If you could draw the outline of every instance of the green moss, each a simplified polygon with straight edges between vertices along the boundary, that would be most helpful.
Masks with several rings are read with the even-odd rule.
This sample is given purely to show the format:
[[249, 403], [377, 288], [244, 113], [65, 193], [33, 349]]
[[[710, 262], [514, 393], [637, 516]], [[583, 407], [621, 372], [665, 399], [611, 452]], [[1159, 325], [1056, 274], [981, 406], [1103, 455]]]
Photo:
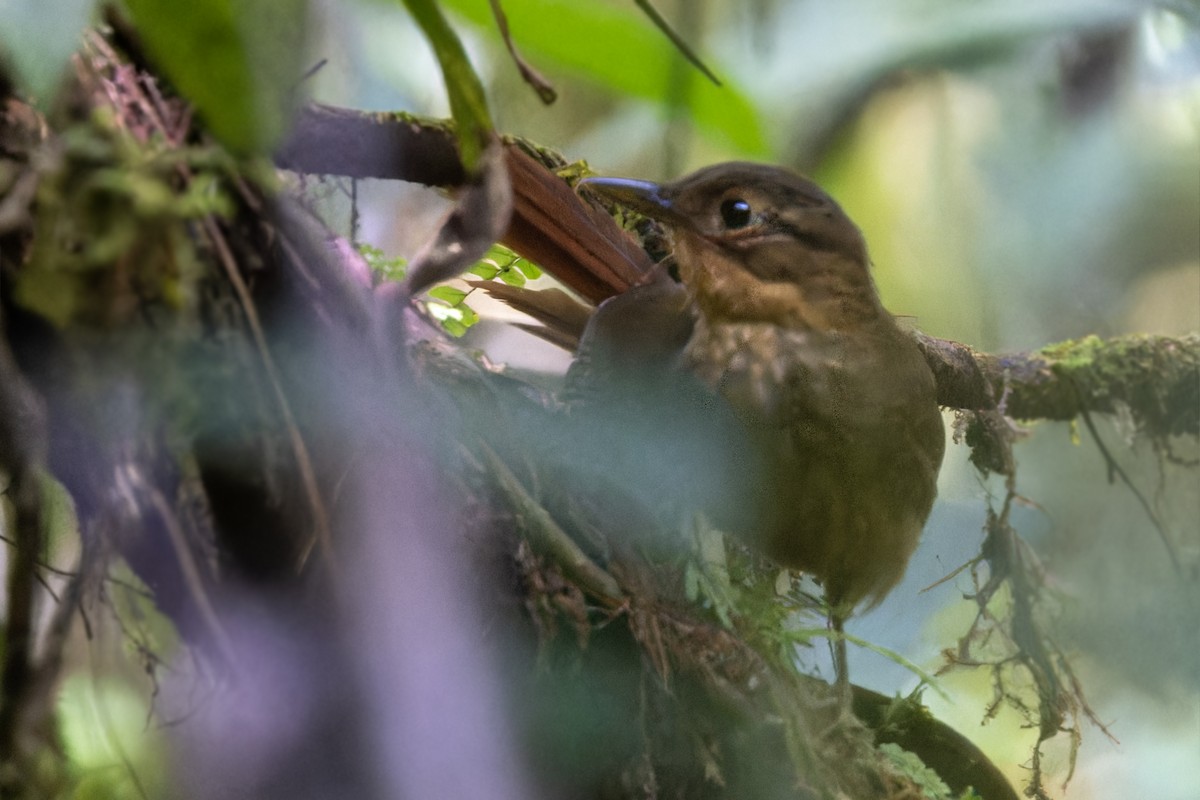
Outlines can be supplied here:
[[1091, 336], [1050, 345], [1030, 355], [998, 360], [996, 365], [1014, 384], [1005, 409], [1012, 417], [1071, 420], [1085, 410], [1096, 413], [1129, 412], [1139, 432], [1158, 443], [1176, 435], [1197, 435], [1200, 431], [1200, 333], [1181, 337], [1134, 335], [1107, 339]]
[[159, 304], [174, 311], [186, 311], [195, 305], [196, 285], [204, 272], [188, 225], [209, 214], [228, 216], [234, 208], [222, 181], [233, 163], [210, 148], [176, 148], [157, 136], [141, 142], [114, 121], [110, 114], [99, 113], [63, 133], [52, 156], [47, 159], [39, 189], [37, 221], [31, 254], [16, 280], [16, 301], [60, 327], [76, 324], [104, 327], [118, 326], [151, 305]]
[[917, 786], [932, 800], [954, 800], [950, 789], [933, 770], [926, 766], [918, 756], [901, 748], [897, 744], [879, 744], [878, 751], [885, 756], [891, 769]]

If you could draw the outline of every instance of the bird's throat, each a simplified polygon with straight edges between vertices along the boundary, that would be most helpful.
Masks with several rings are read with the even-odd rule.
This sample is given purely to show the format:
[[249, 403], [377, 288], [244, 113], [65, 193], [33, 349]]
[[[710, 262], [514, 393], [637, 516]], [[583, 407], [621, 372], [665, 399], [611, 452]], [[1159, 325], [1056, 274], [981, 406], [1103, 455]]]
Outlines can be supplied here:
[[876, 321], [886, 314], [868, 280], [865, 286], [836, 265], [807, 277], [803, 284], [794, 281], [767, 280], [752, 273], [732, 254], [706, 241], [683, 237], [675, 246], [680, 277], [689, 290], [703, 314], [712, 322], [761, 322], [797, 329], [820, 330], [846, 330]]

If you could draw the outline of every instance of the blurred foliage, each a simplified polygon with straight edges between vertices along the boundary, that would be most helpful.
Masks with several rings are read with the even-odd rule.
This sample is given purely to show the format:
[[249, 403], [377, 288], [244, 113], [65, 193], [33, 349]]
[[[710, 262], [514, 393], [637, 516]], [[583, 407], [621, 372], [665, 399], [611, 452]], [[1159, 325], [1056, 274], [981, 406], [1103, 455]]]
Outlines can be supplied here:
[[[216, 148], [182, 148], [159, 137], [142, 143], [105, 111], [98, 111], [91, 123], [64, 130], [60, 151], [41, 167], [47, 175], [39, 186], [38, 234], [27, 267], [21, 271], [15, 290], [20, 303], [62, 327], [73, 321], [96, 325], [115, 325], [128, 320], [142, 301], [158, 301], [178, 312], [194, 308], [196, 283], [203, 272], [186, 225], [208, 215], [227, 216], [233, 208], [221, 180], [232, 168], [228, 155]], [[183, 191], [178, 190], [180, 168], [195, 173]]]
[[889, 758], [899, 774], [903, 776], [919, 787], [930, 800], [983, 800], [970, 790], [960, 795], [955, 795], [951, 791], [935, 772], [927, 767], [918, 757], [894, 744], [886, 743], [879, 746], [879, 750]]
[[6, 57], [16, 76], [35, 102], [46, 108], [50, 105], [65, 74], [70, 57], [78, 50], [80, 38], [92, 20], [94, 0], [5, 0], [0, 5], [0, 15], [5, 20], [0, 26], [0, 56]]
[[539, 267], [503, 245], [496, 244], [492, 248], [478, 264], [467, 271], [485, 280], [497, 279], [510, 286], [523, 287], [527, 281], [539, 278], [543, 274]]
[[123, 4], [150, 55], [176, 87], [192, 103], [214, 135], [236, 154], [265, 153], [280, 141], [296, 103], [299, 85], [305, 69], [308, 0], [208, 0], [180, 5], [152, 0], [124, 0]]
[[[681, 57], [630, 1], [504, 0], [513, 39], [559, 87], [560, 105], [546, 110], [514, 73], [484, 0], [409, 1], [439, 62], [467, 157], [495, 116], [505, 130], [561, 147], [609, 171], [663, 178], [662, 170], [742, 156], [776, 161], [815, 173], [866, 231], [888, 307], [917, 317], [923, 329], [989, 349], [1020, 349], [1090, 333], [1106, 335], [1153, 326], [1171, 334], [1200, 327], [1200, 22], [1191, 4], [1063, 0], [793, 2], [662, 2], [669, 20], [702, 13], [704, 25], [692, 44], [723, 81], [722, 88], [678, 67]], [[1101, 699], [1132, 697], [1130, 739], [1171, 725], [1200, 680], [1195, 647], [1196, 583], [1172, 579], [1145, 516], [1127, 493], [1101, 487], [1105, 466], [1086, 437], [1065, 425], [1044, 424], [1019, 450], [1021, 493], [1031, 499], [1013, 517], [1043, 555], [1063, 599], [1054, 619], [1084, 656], [1083, 682], [1099, 681]], [[400, 37], [419, 38], [398, 3], [210, 0], [181, 4], [126, 0], [124, 6], [152, 58], [220, 141], [236, 154], [267, 153], [279, 140], [302, 89], [345, 104], [438, 112], [415, 101], [410, 88], [438, 82]], [[114, 322], [91, 311], [133, 308], [119, 299], [148, 296], [176, 309], [191, 302], [197, 265], [188, 225], [202, 216], [229, 214], [229, 200], [218, 186], [232, 162], [214, 149], [134, 141], [103, 117], [67, 133], [39, 191], [39, 246], [18, 286], [22, 303], [54, 321]], [[17, 86], [47, 109], [93, 7], [87, 0], [6, 0], [0, 7], [0, 47]], [[141, 774], [163, 756], [147, 746], [116, 757], [97, 740], [90, 702], [107, 704], [116, 729], [134, 730], [145, 708], [127, 687], [100, 677], [87, 698], [87, 679], [76, 673], [62, 694], [62, 729], [69, 756], [85, 774], [78, 796], [131, 796], [126, 760]], [[1144, 449], [1119, 453], [1167, 522], [1167, 529], [1194, 571], [1198, 506], [1194, 476]], [[687, 589], [728, 623], [730, 585], [746, 587], [735, 605], [772, 632], [797, 608], [777, 599], [770, 580], [740, 583], [694, 564]], [[1113, 785], [1082, 775], [1069, 796], [1138, 797], [1158, 761], [1196, 741], [1186, 719], [1147, 762]], [[457, 336], [479, 319], [462, 289], [444, 285], [430, 292], [429, 311]], [[538, 276], [536, 267], [498, 249], [470, 272], [518, 286]], [[965, 473], [944, 476], [944, 498], [975, 503], [996, 487]], [[385, 280], [401, 278], [405, 259], [364, 245], [359, 252]], [[896, 768], [933, 797], [950, 796], [902, 752], [890, 752]], [[1000, 718], [987, 730], [997, 754], [1017, 740], [1019, 723]], [[1120, 419], [1099, 428], [1114, 443], [1132, 438]], [[306, 84], [305, 68], [325, 57], [333, 62]], [[992, 688], [981, 683], [960, 692], [986, 700]], [[937, 636], [942, 642], [966, 628], [955, 619]], [[1181, 799], [1190, 787], [1167, 785], [1160, 796]], [[794, 655], [791, 639], [774, 643], [781, 658]], [[180, 168], [194, 173], [181, 192], [174, 181]], [[118, 283], [110, 280], [114, 263], [131, 265]], [[978, 721], [979, 712], [958, 709], [964, 727]], [[366, 209], [394, 227], [388, 210]], [[951, 674], [947, 687], [971, 682]]]
[[357, 247], [358, 252], [362, 255], [369, 268], [383, 280], [397, 282], [402, 281], [406, 273], [407, 259], [400, 257], [388, 257], [381, 249], [361, 242]]
[[[455, 337], [460, 337], [481, 320], [479, 314], [465, 302], [476, 289], [463, 289], [450, 284], [442, 284], [425, 293], [431, 302], [426, 302], [425, 307], [433, 318], [437, 320], [445, 331]], [[480, 261], [465, 272], [485, 280], [496, 280], [513, 287], [524, 287], [528, 281], [541, 277], [542, 271], [538, 266], [501, 244], [494, 244]], [[402, 282], [407, 274], [408, 259], [400, 257], [389, 257], [380, 248], [361, 243], [356, 247], [370, 269], [384, 281]]]
[[[482, 260], [468, 269], [467, 273], [486, 280], [497, 280], [510, 286], [523, 287], [530, 280], [538, 279], [542, 273], [539, 267], [503, 245], [494, 244]], [[480, 315], [465, 302], [474, 292], [474, 288], [464, 290], [447, 284], [430, 290], [427, 294], [437, 302], [426, 305], [430, 312], [442, 325], [447, 332], [456, 337], [461, 337], [480, 320]]]
[[114, 676], [90, 676], [78, 671], [65, 681], [59, 695], [58, 710], [64, 749], [72, 764], [76, 783], [72, 797], [76, 800], [94, 800], [154, 796], [164, 796], [169, 785], [165, 767], [165, 741], [158, 731], [146, 728], [146, 721], [153, 714], [143, 687], [125, 678]]
[[[718, 88], [698, 73], [681, 88], [670, 80], [672, 62], [682, 57], [648, 19], [629, 4], [571, 2], [567, 0], [521, 0], [503, 3], [512, 33], [524, 51], [546, 62], [619, 94], [650, 102], [665, 112], [678, 107], [703, 131], [748, 156], [766, 156], [767, 144], [762, 122], [746, 91], [724, 76]], [[486, 0], [448, 0], [446, 5], [492, 36], [495, 27]]]
[[402, 0], [423, 31], [439, 62], [444, 78], [452, 115], [456, 123], [460, 155], [464, 165], [469, 171], [476, 168], [487, 139], [494, 131], [482, 85], [464, 50], [459, 38], [447, 21], [436, 0]]

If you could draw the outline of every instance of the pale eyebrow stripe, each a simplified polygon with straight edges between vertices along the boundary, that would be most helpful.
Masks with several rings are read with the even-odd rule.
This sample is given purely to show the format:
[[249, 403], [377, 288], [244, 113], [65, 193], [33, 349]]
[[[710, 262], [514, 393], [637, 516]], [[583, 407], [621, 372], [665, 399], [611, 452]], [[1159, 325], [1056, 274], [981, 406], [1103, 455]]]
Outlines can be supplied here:
[[770, 224], [777, 229], [790, 234], [813, 250], [824, 252], [842, 252], [846, 250], [844, 240], [806, 230], [802, 230], [793, 225], [775, 217]]

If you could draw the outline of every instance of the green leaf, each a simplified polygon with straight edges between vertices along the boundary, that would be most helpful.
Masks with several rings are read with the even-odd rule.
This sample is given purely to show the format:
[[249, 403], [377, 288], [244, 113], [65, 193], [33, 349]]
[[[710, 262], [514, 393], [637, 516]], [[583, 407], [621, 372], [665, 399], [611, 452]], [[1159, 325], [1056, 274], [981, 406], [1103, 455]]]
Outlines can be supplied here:
[[500, 267], [493, 262], [488, 260], [483, 260], [472, 267], [467, 271], [485, 280], [490, 280], [496, 277], [500, 271]]
[[443, 329], [455, 337], [462, 337], [467, 331], [467, 326], [455, 319], [451, 318], [440, 319]]
[[390, 258], [380, 249], [365, 243], [358, 243], [357, 249], [371, 270], [387, 280], [400, 281], [405, 277], [407, 266], [407, 260], [401, 257]]
[[476, 324], [480, 319], [477, 313], [463, 302], [468, 293], [448, 286], [440, 286], [428, 291], [429, 295], [434, 297], [439, 301], [425, 305], [428, 311], [448, 333], [456, 337], [464, 335], [470, 327]]
[[526, 277], [521, 272], [510, 269], [505, 269], [500, 272], [498, 276], [502, 282], [515, 287], [523, 287], [527, 281]]
[[80, 48], [82, 34], [91, 20], [94, 0], [0, 0], [0, 50], [9, 56], [20, 86], [31, 99], [44, 108], [49, 104], [69, 62], [70, 56]]
[[477, 312], [464, 304], [457, 307], [461, 313], [461, 321], [463, 325], [469, 328], [478, 322], [480, 318]]
[[210, 173], [199, 173], [188, 185], [183, 195], [175, 199], [175, 207], [179, 215], [185, 217], [199, 217], [206, 214], [212, 214], [225, 218], [230, 217], [234, 212], [233, 202], [223, 190], [220, 178]]
[[452, 307], [458, 306], [464, 301], [467, 296], [468, 292], [449, 286], [438, 286], [428, 291], [429, 296], [442, 301]]
[[230, 149], [241, 154], [266, 152], [281, 139], [291, 112], [295, 88], [302, 78], [307, 8], [306, 0], [192, 0], [178, 3], [159, 0], [123, 0], [153, 60], [203, 117], [210, 131]]
[[[672, 60], [683, 57], [653, 24], [631, 4], [627, 7], [575, 0], [506, 0], [504, 8], [514, 40], [526, 55], [534, 56], [549, 68], [552, 62], [562, 69], [623, 94], [653, 102], [665, 108], [684, 106], [700, 129], [749, 156], [765, 156], [769, 152], [761, 117], [746, 93], [722, 75], [725, 85], [718, 88], [697, 73], [684, 96], [672, 96], [670, 75]], [[488, 0], [443, 0], [444, 4], [475, 25], [488, 36], [498, 37]]]
[[402, 0], [427, 37], [441, 66], [452, 114], [456, 124], [461, 160], [468, 171], [474, 171], [493, 127], [481, 81], [471, 64], [459, 39], [434, 0]]
[[536, 279], [542, 275], [541, 269], [535, 264], [523, 258], [518, 258], [513, 265], [526, 278], [532, 280]]

